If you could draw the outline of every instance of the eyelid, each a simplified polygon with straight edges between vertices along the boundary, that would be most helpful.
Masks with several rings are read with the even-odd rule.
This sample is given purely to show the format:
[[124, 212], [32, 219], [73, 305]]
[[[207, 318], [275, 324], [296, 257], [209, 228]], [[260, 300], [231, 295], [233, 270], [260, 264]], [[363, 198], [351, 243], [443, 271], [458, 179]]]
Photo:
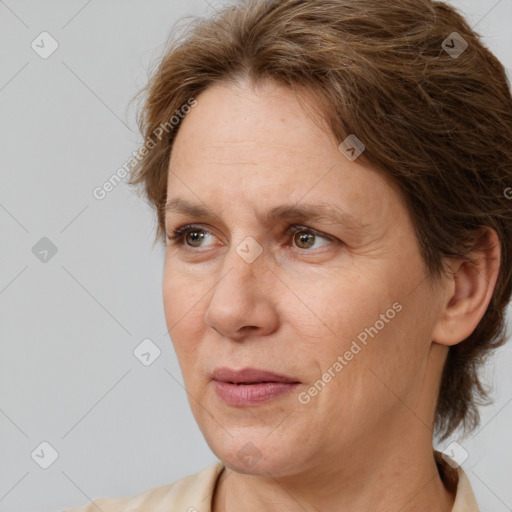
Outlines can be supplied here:
[[293, 224], [285, 231], [288, 233], [293, 234], [300, 231], [304, 231], [313, 234], [318, 237], [333, 241], [337, 239], [332, 236], [307, 226], [297, 224]]
[[179, 246], [188, 247], [191, 249], [196, 249], [193, 247], [187, 246], [178, 239], [182, 238], [188, 231], [195, 229], [198, 231], [202, 231], [212, 236], [212, 231], [200, 225], [196, 224], [186, 224], [171, 231], [171, 235], [167, 234], [167, 239]]

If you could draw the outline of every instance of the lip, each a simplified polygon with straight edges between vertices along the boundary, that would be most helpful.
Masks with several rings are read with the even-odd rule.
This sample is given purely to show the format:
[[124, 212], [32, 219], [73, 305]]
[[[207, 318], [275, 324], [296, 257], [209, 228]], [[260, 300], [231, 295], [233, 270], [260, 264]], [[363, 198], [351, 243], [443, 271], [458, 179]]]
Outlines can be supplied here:
[[217, 396], [229, 405], [239, 407], [248, 406], [252, 406], [270, 401], [289, 393], [301, 383], [298, 380], [291, 377], [269, 371], [252, 368], [246, 368], [239, 370], [235, 370], [227, 368], [218, 368], [213, 372], [212, 377], [213, 383]]
[[296, 379], [269, 371], [249, 367], [239, 370], [235, 370], [224, 367], [214, 370], [212, 376], [213, 380], [223, 382], [238, 384], [250, 384], [266, 382], [295, 383], [300, 382]]

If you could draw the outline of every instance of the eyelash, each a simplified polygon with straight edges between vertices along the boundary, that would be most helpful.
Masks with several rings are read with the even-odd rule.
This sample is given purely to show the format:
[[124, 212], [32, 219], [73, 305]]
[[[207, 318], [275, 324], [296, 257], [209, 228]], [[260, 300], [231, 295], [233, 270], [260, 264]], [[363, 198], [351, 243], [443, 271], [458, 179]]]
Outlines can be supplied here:
[[[184, 237], [188, 232], [193, 230], [203, 232], [208, 234], [212, 234], [212, 232], [197, 225], [192, 224], [188, 224], [174, 230], [171, 235], [167, 235], [167, 239], [174, 245], [180, 245], [184, 246]], [[339, 241], [333, 237], [323, 234], [311, 228], [298, 225], [292, 225], [287, 229], [286, 233], [291, 236], [295, 235], [298, 232], [302, 232], [332, 241]], [[301, 251], [311, 252], [311, 250], [305, 249], [295, 248], [296, 250]], [[199, 249], [189, 246], [185, 246], [190, 249]]]

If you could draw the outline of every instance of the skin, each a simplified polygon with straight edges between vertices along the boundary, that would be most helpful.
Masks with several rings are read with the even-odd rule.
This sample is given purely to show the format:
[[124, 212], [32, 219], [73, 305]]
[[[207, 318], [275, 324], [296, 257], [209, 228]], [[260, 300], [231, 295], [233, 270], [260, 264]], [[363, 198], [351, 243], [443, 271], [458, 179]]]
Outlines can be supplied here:
[[[178, 357], [193, 414], [210, 448], [226, 466], [213, 497], [213, 511], [394, 511], [451, 511], [454, 500], [438, 474], [432, 451], [432, 424], [440, 377], [449, 346], [461, 341], [474, 330], [490, 301], [499, 265], [499, 244], [493, 230], [480, 246], [483, 257], [476, 268], [458, 260], [450, 262], [452, 271], [439, 285], [429, 281], [408, 213], [392, 185], [374, 169], [344, 157], [335, 138], [302, 108], [294, 91], [267, 81], [256, 86], [241, 81], [237, 86], [216, 83], [197, 97], [198, 103], [181, 123], [169, 163], [168, 201], [179, 197], [209, 209], [212, 215], [206, 219], [170, 211], [166, 217], [166, 233], [193, 222], [203, 239], [188, 235], [180, 242], [167, 241], [163, 281], [163, 295], [166, 321]], [[253, 407], [230, 407], [217, 397], [210, 377], [218, 366], [238, 369], [250, 366], [291, 376], [301, 382], [296, 391]], [[283, 220], [267, 225], [260, 215], [276, 205], [297, 203], [301, 205], [322, 203], [342, 208], [367, 226], [363, 230], [326, 220], [310, 222]], [[396, 302], [403, 307], [324, 388], [305, 405], [298, 400], [299, 393], [307, 391], [366, 328], [372, 326]], [[263, 252], [250, 264], [235, 251], [249, 235], [259, 243]], [[261, 458], [250, 468], [236, 454], [250, 441]], [[308, 239], [302, 229], [295, 235], [285, 232], [292, 225], [311, 228], [319, 232]]]

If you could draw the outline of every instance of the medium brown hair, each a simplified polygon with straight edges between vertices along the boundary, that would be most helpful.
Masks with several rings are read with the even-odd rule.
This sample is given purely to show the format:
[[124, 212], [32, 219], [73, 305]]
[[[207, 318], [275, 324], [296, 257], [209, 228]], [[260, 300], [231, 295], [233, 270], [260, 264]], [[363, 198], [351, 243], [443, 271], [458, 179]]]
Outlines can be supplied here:
[[[156, 209], [158, 224], [155, 241], [165, 237], [164, 215], [169, 157], [180, 124], [169, 119], [182, 119], [184, 107], [212, 84], [249, 78], [252, 84], [265, 79], [299, 90], [313, 92], [320, 100], [322, 119], [339, 142], [354, 133], [367, 147], [359, 158], [373, 166], [396, 185], [410, 214], [429, 276], [435, 280], [445, 271], [444, 258], [470, 258], [470, 251], [483, 225], [495, 230], [501, 243], [501, 262], [498, 279], [488, 308], [473, 333], [462, 342], [450, 347], [441, 380], [434, 425], [441, 440], [445, 439], [459, 426], [472, 430], [480, 423], [477, 405], [489, 402], [488, 393], [477, 372], [491, 351], [506, 341], [504, 313], [512, 291], [512, 228], [511, 203], [503, 192], [512, 185], [512, 101], [509, 82], [503, 67], [458, 12], [444, 3], [422, 0], [252, 0], [225, 8], [209, 19], [194, 19], [182, 37], [171, 34], [171, 42], [144, 90], [145, 97], [138, 123], [149, 150], [133, 169], [130, 184], [143, 186], [144, 195]], [[449, 54], [448, 49], [462, 42], [452, 38], [455, 31], [468, 45], [461, 55]]]

